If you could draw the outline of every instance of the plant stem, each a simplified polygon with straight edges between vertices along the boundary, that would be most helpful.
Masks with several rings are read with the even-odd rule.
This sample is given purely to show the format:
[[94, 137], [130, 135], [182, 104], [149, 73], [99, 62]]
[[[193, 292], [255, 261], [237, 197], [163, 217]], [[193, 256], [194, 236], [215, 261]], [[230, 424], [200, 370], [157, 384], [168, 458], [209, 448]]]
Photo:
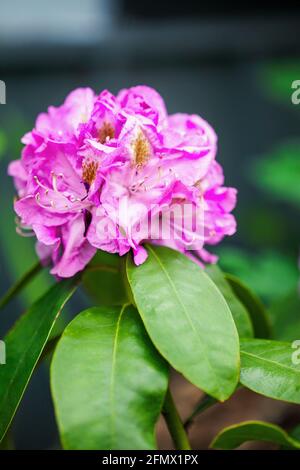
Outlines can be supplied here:
[[38, 262], [26, 273], [20, 278], [21, 279], [14, 284], [6, 293], [1, 299], [0, 302], [0, 308], [2, 308], [10, 302], [14, 296], [16, 296], [32, 279], [34, 277], [43, 269], [42, 263]]
[[208, 395], [205, 395], [200, 401], [193, 412], [192, 413], [187, 419], [184, 424], [184, 427], [187, 431], [193, 422], [195, 417], [199, 414], [204, 411], [211, 406], [217, 403], [216, 399]]
[[168, 388], [166, 395], [162, 413], [164, 417], [175, 446], [177, 450], [191, 450], [191, 446], [189, 442], [188, 437], [185, 430], [180, 417], [177, 410], [171, 394]]

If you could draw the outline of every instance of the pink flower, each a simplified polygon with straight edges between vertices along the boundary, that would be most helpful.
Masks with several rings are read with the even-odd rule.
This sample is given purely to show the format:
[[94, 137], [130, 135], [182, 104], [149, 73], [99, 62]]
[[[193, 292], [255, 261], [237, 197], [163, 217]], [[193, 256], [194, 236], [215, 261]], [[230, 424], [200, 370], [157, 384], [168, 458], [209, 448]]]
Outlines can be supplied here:
[[19, 230], [30, 229], [37, 239], [37, 253], [43, 261], [51, 258], [53, 267], [51, 272], [59, 277], [70, 277], [85, 267], [98, 249], [122, 255], [132, 249], [136, 264], [142, 264], [148, 256], [143, 245], [145, 241], [170, 246], [192, 257], [199, 256], [205, 262], [215, 262], [216, 258], [205, 250], [204, 246], [219, 243], [225, 235], [232, 235], [236, 229], [235, 220], [231, 212], [236, 203], [236, 189], [224, 187], [223, 170], [216, 161], [217, 138], [209, 124], [197, 115], [176, 114], [168, 116], [163, 98], [154, 90], [144, 85], [120, 91], [116, 97], [105, 90], [97, 97], [91, 89], [77, 89], [68, 96], [61, 107], [49, 107], [48, 112], [39, 115], [34, 129], [23, 137], [24, 146], [21, 159], [9, 164], [9, 174], [13, 176], [18, 194], [15, 210], [20, 219]]

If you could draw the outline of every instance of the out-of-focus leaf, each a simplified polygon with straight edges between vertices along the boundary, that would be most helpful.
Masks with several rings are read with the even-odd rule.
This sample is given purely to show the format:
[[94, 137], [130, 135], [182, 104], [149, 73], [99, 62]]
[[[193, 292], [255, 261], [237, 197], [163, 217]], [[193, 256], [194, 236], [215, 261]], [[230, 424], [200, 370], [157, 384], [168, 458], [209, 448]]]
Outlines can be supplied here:
[[9, 107], [6, 107], [6, 112], [5, 121], [3, 121], [3, 132], [5, 133], [6, 145], [5, 158], [6, 156], [7, 161], [12, 158], [19, 158], [23, 145], [21, 142], [21, 137], [32, 127], [32, 123], [28, 121], [18, 108], [13, 109], [13, 105], [10, 103]]
[[187, 431], [191, 425], [192, 425], [194, 420], [197, 416], [198, 415], [210, 407], [219, 402], [214, 398], [208, 395], [204, 395], [196, 406], [192, 413], [190, 414], [184, 423], [184, 426]]
[[231, 287], [234, 293], [237, 297], [242, 302], [250, 316], [252, 324], [254, 329], [254, 333], [255, 337], [260, 338], [268, 338], [272, 336], [272, 332], [271, 323], [270, 319], [264, 306], [258, 297], [245, 285], [236, 277], [230, 274], [225, 274], [225, 278]]
[[261, 252], [257, 254], [251, 254], [241, 249], [228, 247], [219, 249], [220, 259], [220, 266], [224, 272], [228, 272], [236, 276], [261, 298], [269, 304], [289, 293], [293, 288], [298, 279], [299, 275], [296, 262], [294, 258], [285, 255], [279, 252], [269, 250]]
[[274, 99], [279, 100], [283, 103], [297, 110], [297, 106], [293, 107], [291, 101], [292, 89], [291, 87], [294, 80], [300, 77], [300, 61], [285, 61], [274, 61], [262, 66], [260, 77], [260, 82], [267, 95]]
[[92, 296], [97, 305], [123, 305], [126, 301], [126, 294], [122, 278], [120, 256], [108, 253], [98, 250], [95, 256], [89, 266], [89, 269], [83, 274], [83, 285], [88, 294]]
[[4, 295], [0, 300], [0, 309], [2, 308], [12, 300], [22, 289], [26, 287], [35, 276], [39, 273], [42, 268], [41, 262], [37, 262], [34, 266], [17, 281]]
[[255, 204], [251, 201], [249, 201], [248, 206], [241, 209], [241, 213], [238, 217], [238, 227], [240, 238], [251, 246], [255, 246], [259, 250], [263, 250], [271, 246], [275, 248], [282, 246], [290, 239], [290, 234], [289, 234], [291, 221], [290, 221], [288, 213], [282, 211], [282, 208], [276, 203], [271, 205], [267, 198], [264, 198], [259, 201], [259, 204]]
[[220, 432], [215, 438], [211, 444], [211, 447], [217, 449], [222, 449], [226, 450], [233, 449], [248, 441], [261, 441], [274, 443], [289, 449], [300, 449], [300, 442], [286, 433], [283, 429], [276, 425], [260, 421], [247, 421], [227, 427]]
[[293, 437], [295, 439], [300, 441], [300, 425], [297, 425], [290, 433], [291, 437]]
[[0, 442], [4, 436], [20, 402], [35, 367], [39, 359], [46, 344], [54, 324], [61, 310], [76, 288], [77, 280], [74, 278], [56, 284], [31, 307], [18, 321], [5, 338], [6, 352], [6, 364], [0, 366]]
[[136, 309], [132, 306], [118, 307], [95, 307], [82, 312], [66, 328], [54, 354], [51, 370], [51, 383], [58, 424], [64, 449], [102, 450], [117, 449], [155, 449], [154, 427], [160, 413], [168, 383], [168, 368], [164, 360], [155, 349], [146, 332]]
[[296, 205], [299, 209], [300, 205], [300, 143], [296, 144], [287, 144], [279, 148], [271, 154], [257, 160], [254, 167], [253, 176], [253, 181], [260, 186], [263, 190], [267, 191], [281, 201], [284, 201]]
[[278, 300], [273, 304], [269, 310], [271, 319], [273, 324], [273, 330], [274, 338], [279, 340], [286, 341], [292, 341], [300, 338], [300, 296], [298, 286], [295, 286], [295, 289], [287, 296], [283, 298]]
[[225, 278], [224, 274], [218, 266], [214, 265], [209, 265], [206, 269], [207, 273], [216, 285], [224, 297], [229, 307], [235, 322], [240, 338], [253, 337], [254, 334], [252, 325], [249, 314], [243, 303], [241, 302], [235, 294], [229, 283]]
[[[1, 267], [2, 271], [1, 275], [3, 276], [5, 271], [10, 275], [10, 285], [19, 280], [37, 261], [37, 256], [34, 249], [34, 239], [27, 238], [23, 237], [16, 233], [16, 228], [15, 217], [13, 209], [13, 196], [12, 187], [8, 185], [8, 181], [2, 182], [2, 193], [0, 225], [0, 239], [2, 256], [5, 260], [5, 267]], [[26, 307], [30, 305], [44, 292], [46, 292], [49, 287], [55, 280], [44, 270], [35, 277], [35, 278], [21, 293], [20, 297], [24, 302]]]
[[0, 130], [0, 160], [1, 160], [5, 153], [7, 148], [7, 138], [5, 133], [1, 128]]
[[0, 443], [0, 451], [5, 450], [15, 450], [14, 441], [13, 443], [13, 438], [12, 434], [10, 430], [9, 429]]
[[219, 400], [224, 401], [233, 393], [237, 384], [239, 372], [239, 339], [232, 315], [223, 297], [215, 285], [207, 275], [198, 265], [182, 254], [178, 252], [165, 247], [147, 246], [148, 254], [147, 260], [140, 266], [135, 266], [129, 255], [127, 259], [127, 272], [129, 281], [137, 307], [147, 330], [153, 342], [164, 357], [191, 382]]
[[300, 364], [295, 364], [292, 355], [294, 351], [292, 347], [291, 343], [268, 340], [253, 339], [241, 340], [241, 371], [240, 380], [241, 384], [255, 392], [274, 399], [300, 404]]

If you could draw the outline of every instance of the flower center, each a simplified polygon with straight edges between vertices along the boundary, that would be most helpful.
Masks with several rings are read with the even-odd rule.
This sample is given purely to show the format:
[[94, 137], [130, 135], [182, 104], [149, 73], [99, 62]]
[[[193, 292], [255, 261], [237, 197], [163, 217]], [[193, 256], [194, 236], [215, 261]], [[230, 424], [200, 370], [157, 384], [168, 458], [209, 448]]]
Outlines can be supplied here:
[[82, 164], [82, 180], [90, 186], [92, 184], [96, 177], [97, 171], [99, 165], [98, 162], [96, 162], [92, 160], [88, 160]]
[[137, 137], [133, 143], [133, 149], [134, 163], [137, 168], [141, 167], [142, 166], [146, 163], [150, 156], [151, 150], [150, 145], [148, 141], [142, 132], [140, 131]]
[[98, 138], [101, 144], [105, 144], [107, 140], [113, 139], [115, 135], [115, 131], [113, 127], [110, 123], [105, 121], [99, 130], [98, 134]]

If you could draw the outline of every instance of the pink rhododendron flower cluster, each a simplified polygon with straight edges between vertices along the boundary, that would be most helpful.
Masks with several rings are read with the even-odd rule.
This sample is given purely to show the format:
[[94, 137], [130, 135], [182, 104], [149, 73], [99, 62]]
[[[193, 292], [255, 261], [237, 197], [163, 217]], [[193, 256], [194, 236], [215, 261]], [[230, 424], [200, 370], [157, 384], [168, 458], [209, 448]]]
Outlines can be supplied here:
[[191, 256], [197, 255], [205, 262], [215, 262], [215, 257], [207, 252], [203, 246], [217, 244], [226, 235], [232, 235], [236, 228], [235, 220], [231, 212], [236, 202], [236, 189], [223, 187], [224, 180], [221, 166], [215, 160], [217, 144], [216, 134], [208, 123], [196, 115], [178, 114], [168, 115], [162, 97], [154, 90], [145, 86], [138, 86], [118, 92], [116, 97], [106, 90], [97, 95], [89, 88], [73, 90], [60, 107], [49, 107], [48, 112], [39, 115], [34, 129], [23, 137], [24, 148], [21, 159], [10, 163], [9, 173], [14, 179], [18, 194], [15, 204], [20, 230], [31, 229], [37, 238], [37, 250], [42, 261], [51, 258], [53, 267], [51, 273], [59, 277], [70, 277], [85, 267], [98, 249], [122, 255], [132, 249], [136, 265], [143, 263], [148, 255], [143, 245], [149, 236], [136, 228], [151, 216], [159, 218], [162, 212], [171, 210], [174, 204], [189, 204], [196, 208], [201, 208], [202, 217], [201, 232], [194, 234], [197, 239], [197, 251], [190, 251], [190, 237], [183, 225], [175, 237], [167, 239], [157, 237], [153, 242], [170, 246]]

